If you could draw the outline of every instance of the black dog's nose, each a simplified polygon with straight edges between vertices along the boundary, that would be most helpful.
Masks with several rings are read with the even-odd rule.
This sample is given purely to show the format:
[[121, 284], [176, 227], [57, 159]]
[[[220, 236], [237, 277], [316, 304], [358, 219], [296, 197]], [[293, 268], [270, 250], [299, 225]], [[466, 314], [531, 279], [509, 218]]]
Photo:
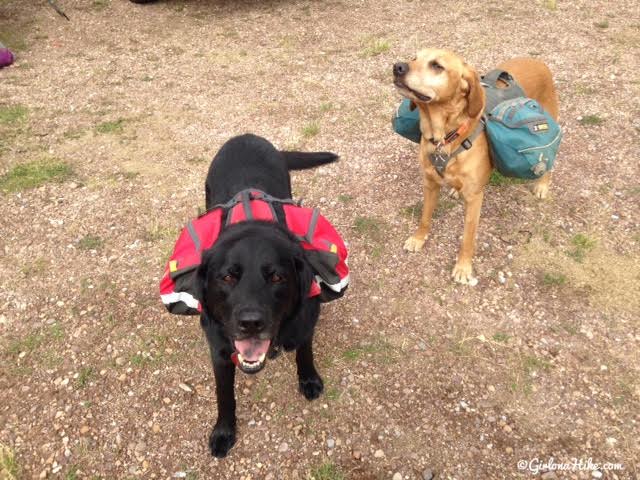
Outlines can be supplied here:
[[407, 74], [409, 70], [409, 65], [403, 62], [399, 62], [394, 64], [393, 68], [393, 72], [394, 76], [399, 77], [401, 77]]
[[238, 315], [238, 326], [241, 333], [245, 334], [249, 334], [260, 333], [264, 329], [265, 323], [263, 314], [259, 311], [255, 310], [243, 310]]

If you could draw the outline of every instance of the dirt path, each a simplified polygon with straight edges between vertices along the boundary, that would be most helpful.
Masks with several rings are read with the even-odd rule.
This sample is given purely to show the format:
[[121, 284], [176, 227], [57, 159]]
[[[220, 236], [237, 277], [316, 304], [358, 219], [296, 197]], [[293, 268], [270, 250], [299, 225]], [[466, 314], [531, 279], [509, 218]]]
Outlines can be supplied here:
[[[523, 459], [622, 463], [625, 470], [602, 472], [605, 479], [634, 479], [640, 469], [640, 221], [639, 217], [640, 17], [636, 1], [529, 1], [240, 1], [166, 1], [143, 6], [120, 0], [58, 0], [72, 21], [63, 20], [43, 1], [0, 0], [0, 40], [17, 51], [17, 64], [0, 72], [0, 166], [2, 197], [0, 208], [0, 444], [0, 468], [21, 478], [354, 479], [426, 479], [430, 468], [438, 479], [505, 479], [534, 477], [516, 466]], [[203, 181], [210, 157], [229, 136], [247, 131], [264, 135], [280, 147], [331, 150], [342, 155], [340, 164], [294, 175], [295, 194], [320, 207], [349, 240], [353, 284], [344, 300], [324, 307], [315, 343], [319, 368], [328, 389], [321, 399], [310, 404], [296, 393], [294, 358], [285, 355], [257, 376], [238, 378], [239, 442], [225, 461], [210, 458], [206, 440], [215, 417], [213, 375], [197, 319], [167, 315], [159, 300], [156, 286], [177, 232], [204, 202]], [[533, 55], [546, 61], [554, 72], [561, 99], [565, 137], [549, 201], [537, 202], [525, 184], [490, 185], [485, 196], [475, 266], [480, 282], [475, 288], [454, 285], [449, 278], [462, 228], [462, 204], [443, 197], [425, 253], [407, 255], [400, 249], [417, 222], [414, 207], [421, 197], [415, 146], [391, 133], [389, 119], [399, 99], [391, 84], [391, 64], [428, 45], [451, 47], [482, 71], [513, 55]], [[542, 478], [598, 478], [589, 471], [576, 470]], [[36, 176], [44, 183], [30, 189], [27, 180]]]

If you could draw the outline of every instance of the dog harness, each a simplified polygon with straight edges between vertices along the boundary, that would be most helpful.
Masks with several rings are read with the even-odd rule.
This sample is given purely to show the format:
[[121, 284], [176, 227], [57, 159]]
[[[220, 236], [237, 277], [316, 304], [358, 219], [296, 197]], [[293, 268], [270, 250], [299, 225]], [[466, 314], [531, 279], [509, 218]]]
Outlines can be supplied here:
[[[526, 96], [523, 89], [508, 72], [498, 69], [494, 69], [481, 77], [481, 84], [484, 88], [486, 100], [484, 112], [489, 112], [490, 112], [499, 104], [503, 101]], [[461, 144], [454, 152], [448, 154], [443, 151], [443, 147], [452, 142], [459, 137], [466, 134], [467, 127], [466, 123], [448, 133], [442, 141], [436, 143], [434, 139], [429, 140], [435, 145], [436, 149], [433, 153], [429, 154], [429, 158], [437, 173], [442, 177], [450, 160], [454, 158], [459, 154], [471, 148], [474, 140], [486, 129], [486, 118], [484, 113], [483, 113], [478, 124], [474, 130]], [[507, 86], [506, 88], [497, 88], [497, 81], [503, 81]]]
[[[349, 270], [346, 262], [348, 254], [344, 241], [336, 230], [317, 208], [305, 208], [290, 199], [277, 199], [259, 190], [249, 189], [238, 193], [227, 203], [215, 206], [207, 212], [188, 223], [179, 236], [160, 282], [160, 297], [167, 310], [173, 314], [198, 315], [201, 311], [201, 306], [195, 295], [195, 274], [201, 262], [202, 252], [213, 246], [226, 226], [246, 221], [256, 220], [272, 222], [279, 222], [273, 204], [281, 204], [285, 218], [281, 223], [298, 239], [315, 274], [309, 293], [309, 298], [320, 295], [322, 301], [329, 301], [339, 297], [349, 283]], [[328, 290], [327, 295], [321, 295]]]

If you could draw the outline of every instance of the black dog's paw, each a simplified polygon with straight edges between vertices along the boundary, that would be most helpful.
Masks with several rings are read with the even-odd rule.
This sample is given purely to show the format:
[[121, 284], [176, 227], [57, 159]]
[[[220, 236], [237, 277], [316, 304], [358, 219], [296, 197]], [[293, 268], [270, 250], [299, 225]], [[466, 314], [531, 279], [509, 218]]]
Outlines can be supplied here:
[[211, 433], [209, 440], [209, 446], [212, 455], [218, 458], [222, 458], [226, 456], [229, 451], [235, 443], [236, 439], [236, 433], [235, 428], [231, 427], [221, 426], [216, 425]]
[[299, 379], [299, 387], [301, 392], [305, 397], [306, 399], [311, 400], [318, 398], [323, 391], [324, 387], [323, 382], [320, 376], [316, 375], [316, 376], [303, 379]]

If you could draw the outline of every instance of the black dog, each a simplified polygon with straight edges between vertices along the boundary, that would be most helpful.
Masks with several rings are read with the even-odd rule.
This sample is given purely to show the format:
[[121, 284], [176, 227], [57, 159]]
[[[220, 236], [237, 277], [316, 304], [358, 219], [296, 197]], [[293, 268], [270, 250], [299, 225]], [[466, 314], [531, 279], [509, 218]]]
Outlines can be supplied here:
[[[209, 440], [212, 456], [224, 457], [236, 441], [236, 426], [234, 386], [235, 368], [232, 356], [236, 356], [238, 368], [247, 373], [255, 373], [263, 368], [266, 357], [272, 358], [280, 349], [295, 350], [299, 386], [302, 393], [309, 401], [317, 398], [323, 390], [323, 382], [313, 365], [312, 336], [319, 315], [320, 299], [308, 296], [314, 273], [298, 240], [279, 222], [248, 220], [225, 227], [213, 247], [203, 253], [201, 264], [197, 272], [197, 295], [202, 307], [201, 324], [209, 344], [216, 382], [218, 418]], [[252, 135], [234, 137], [222, 146], [211, 164], [205, 185], [207, 210], [227, 202], [239, 192], [249, 188], [259, 190], [278, 199], [291, 199], [289, 170], [310, 168], [335, 161], [338, 157], [332, 153], [281, 152], [265, 139]], [[285, 218], [281, 204], [273, 203], [276, 217], [280, 220]]]

